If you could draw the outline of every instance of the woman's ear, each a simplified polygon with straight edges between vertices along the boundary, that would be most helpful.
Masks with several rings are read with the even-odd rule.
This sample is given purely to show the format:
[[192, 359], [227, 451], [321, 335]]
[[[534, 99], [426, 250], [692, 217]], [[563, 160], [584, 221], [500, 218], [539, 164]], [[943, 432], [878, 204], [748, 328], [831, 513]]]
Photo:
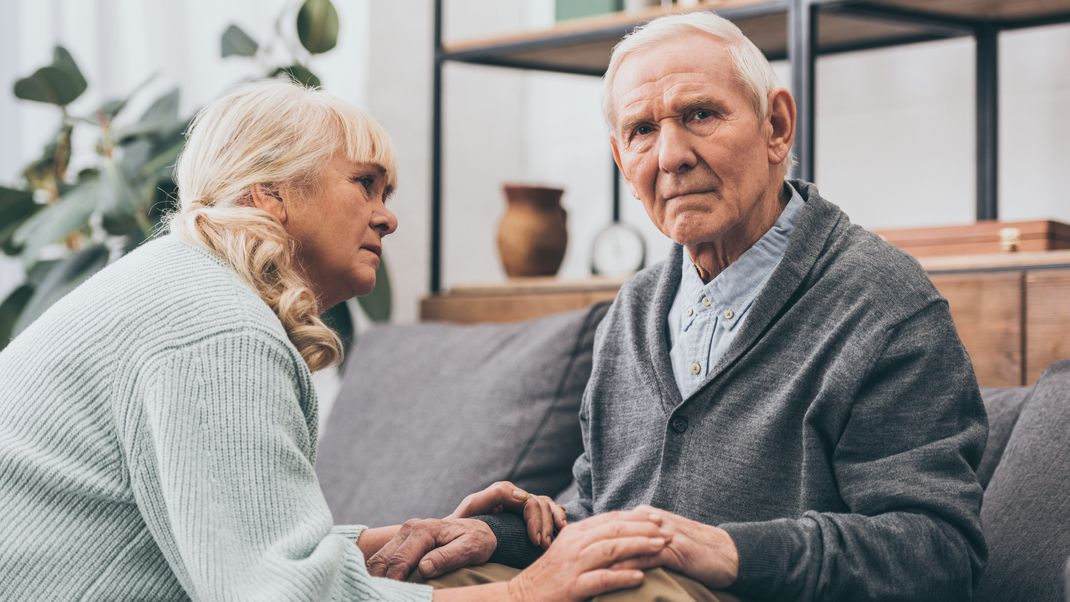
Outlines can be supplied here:
[[282, 197], [276, 186], [269, 184], [256, 184], [251, 187], [251, 197], [252, 205], [257, 208], [266, 211], [274, 216], [281, 224], [285, 224], [287, 220], [287, 215], [285, 205]]
[[768, 100], [768, 120], [771, 127], [768, 152], [768, 156], [770, 164], [780, 164], [788, 157], [794, 141], [796, 120], [796, 105], [794, 99], [789, 91], [782, 87], [770, 93]]

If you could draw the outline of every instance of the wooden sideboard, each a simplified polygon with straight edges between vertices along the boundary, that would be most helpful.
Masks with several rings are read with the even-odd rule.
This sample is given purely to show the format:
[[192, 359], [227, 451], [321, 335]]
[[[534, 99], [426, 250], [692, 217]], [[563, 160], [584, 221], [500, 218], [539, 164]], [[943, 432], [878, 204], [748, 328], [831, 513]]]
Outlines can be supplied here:
[[[934, 257], [921, 260], [933, 283], [949, 302], [956, 327], [971, 357], [981, 386], [1013, 386], [1033, 383], [1047, 365], [1061, 359], [1070, 358], [1070, 250], [1046, 252]], [[541, 278], [510, 281], [502, 284], [458, 287], [422, 300], [420, 310], [421, 319], [469, 323], [514, 321], [585, 307], [600, 300], [613, 299], [623, 281], [609, 279], [574, 281]]]

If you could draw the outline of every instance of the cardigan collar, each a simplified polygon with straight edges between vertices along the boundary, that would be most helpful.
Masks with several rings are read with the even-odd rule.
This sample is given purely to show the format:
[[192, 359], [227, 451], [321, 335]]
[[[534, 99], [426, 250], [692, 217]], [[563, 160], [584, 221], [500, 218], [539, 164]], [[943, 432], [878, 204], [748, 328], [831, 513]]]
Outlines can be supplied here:
[[667, 328], [667, 317], [680, 281], [683, 254], [680, 245], [674, 244], [667, 260], [663, 263], [657, 278], [651, 310], [647, 312], [645, 330], [651, 362], [659, 385], [664, 393], [661, 397], [666, 411], [670, 413], [701, 392], [739, 359], [741, 355], [755, 343], [780, 314], [820, 258], [834, 232], [846, 216], [839, 208], [822, 198], [813, 184], [800, 180], [790, 180], [791, 184], [804, 200], [805, 205], [801, 210], [784, 256], [753, 303], [739, 333], [703, 382], [687, 399], [683, 399], [676, 383], [669, 354], [669, 336]]

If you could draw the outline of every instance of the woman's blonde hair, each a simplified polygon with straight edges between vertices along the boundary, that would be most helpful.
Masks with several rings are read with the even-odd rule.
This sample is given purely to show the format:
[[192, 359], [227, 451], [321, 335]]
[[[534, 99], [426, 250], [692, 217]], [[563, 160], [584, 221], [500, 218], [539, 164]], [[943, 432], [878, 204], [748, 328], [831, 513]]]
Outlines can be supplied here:
[[318, 316], [323, 310], [295, 261], [296, 244], [276, 218], [252, 205], [252, 187], [260, 185], [272, 192], [286, 191], [288, 201], [300, 202], [317, 192], [324, 166], [338, 153], [355, 162], [379, 165], [384, 169], [387, 187], [396, 187], [395, 157], [391, 141], [380, 125], [365, 112], [324, 92], [277, 79], [246, 83], [202, 109], [194, 118], [187, 133], [187, 141], [176, 168], [179, 208], [167, 219], [167, 227], [178, 238], [204, 248], [228, 262], [277, 314], [288, 336], [312, 371], [341, 362], [343, 349], [339, 338]]

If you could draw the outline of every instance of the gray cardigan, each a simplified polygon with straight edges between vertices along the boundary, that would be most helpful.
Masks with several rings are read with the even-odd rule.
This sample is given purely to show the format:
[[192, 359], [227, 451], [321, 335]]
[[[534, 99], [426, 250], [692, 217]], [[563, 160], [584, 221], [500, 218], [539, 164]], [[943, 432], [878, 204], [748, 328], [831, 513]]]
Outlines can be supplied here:
[[[987, 555], [979, 514], [983, 491], [975, 474], [987, 437], [987, 421], [971, 364], [957, 336], [947, 306], [914, 260], [851, 222], [842, 211], [820, 197], [813, 184], [794, 183], [806, 202], [784, 258], [755, 302], [735, 341], [694, 395], [682, 400], [671, 370], [665, 317], [674, 297], [681, 267], [679, 247], [665, 261], [640, 273], [622, 289], [597, 334], [592, 375], [580, 410], [585, 453], [574, 464], [579, 496], [568, 504], [570, 520], [647, 503], [726, 530], [736, 543], [740, 556], [739, 577], [731, 589], [749, 599], [802, 600], [969, 600]], [[528, 543], [517, 521], [503, 515], [490, 521], [500, 540], [495, 560], [523, 562]]]

